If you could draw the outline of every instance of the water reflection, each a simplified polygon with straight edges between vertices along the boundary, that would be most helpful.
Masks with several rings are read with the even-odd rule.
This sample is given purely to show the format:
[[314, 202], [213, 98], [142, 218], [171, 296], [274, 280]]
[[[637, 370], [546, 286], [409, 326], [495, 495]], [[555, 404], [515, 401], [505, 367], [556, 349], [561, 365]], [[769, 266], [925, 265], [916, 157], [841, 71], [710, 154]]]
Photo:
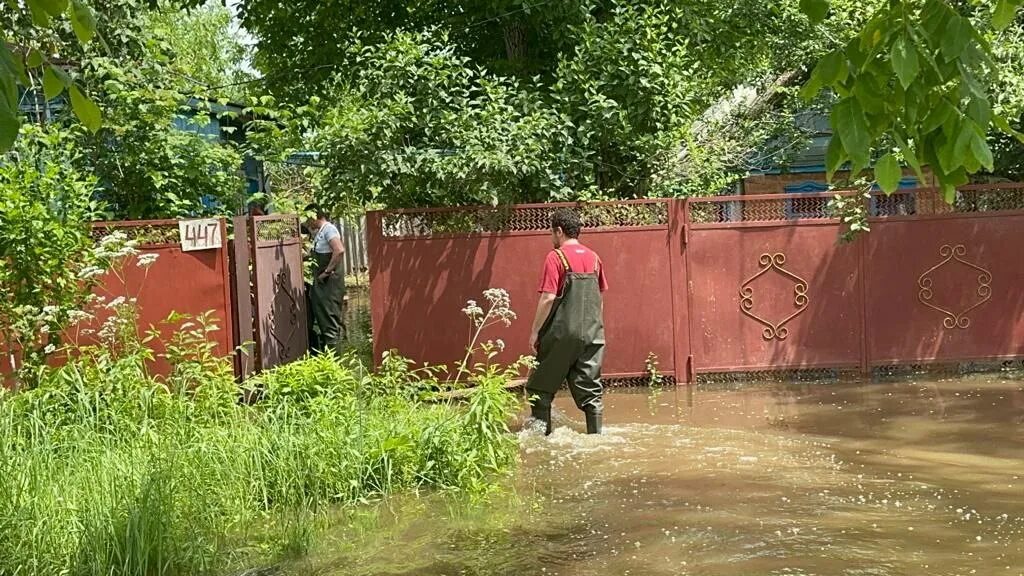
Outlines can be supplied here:
[[522, 432], [522, 463], [512, 491], [479, 506], [461, 506], [440, 497], [393, 502], [353, 515], [297, 573], [352, 575], [495, 575], [499, 574], [604, 575], [785, 575], [1024, 574], [1024, 430], [1024, 385], [1014, 380], [978, 377], [964, 380], [890, 384], [769, 386], [727, 390], [618, 390], [608, 395], [605, 436], [585, 436], [569, 398], [560, 398], [561, 421], [551, 438]]

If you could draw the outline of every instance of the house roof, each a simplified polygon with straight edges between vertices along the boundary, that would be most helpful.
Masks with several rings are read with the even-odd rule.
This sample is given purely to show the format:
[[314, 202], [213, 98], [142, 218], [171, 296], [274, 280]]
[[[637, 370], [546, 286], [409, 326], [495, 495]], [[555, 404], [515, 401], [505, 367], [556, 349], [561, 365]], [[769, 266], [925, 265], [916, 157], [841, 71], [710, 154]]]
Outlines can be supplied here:
[[832, 131], [828, 117], [822, 112], [814, 110], [807, 110], [795, 115], [794, 120], [797, 127], [810, 135], [809, 142], [804, 148], [785, 163], [781, 162], [778, 153], [769, 153], [770, 150], [782, 150], [788, 143], [778, 138], [770, 141], [763, 147], [765, 159], [758, 168], [750, 171], [751, 175], [762, 175], [786, 173], [812, 173], [825, 171], [825, 159], [827, 148], [832, 137]]

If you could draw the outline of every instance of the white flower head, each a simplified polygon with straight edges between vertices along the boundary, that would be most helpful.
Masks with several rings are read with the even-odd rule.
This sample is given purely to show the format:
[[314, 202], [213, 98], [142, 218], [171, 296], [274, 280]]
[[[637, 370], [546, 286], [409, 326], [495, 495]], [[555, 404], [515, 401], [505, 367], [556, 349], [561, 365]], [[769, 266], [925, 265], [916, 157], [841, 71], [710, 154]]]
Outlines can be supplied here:
[[122, 296], [118, 296], [106, 304], [106, 308], [111, 309], [117, 308], [125, 303], [126, 299]]
[[138, 256], [136, 262], [138, 267], [143, 268], [147, 268], [153, 264], [157, 260], [159, 255], [155, 253], [145, 253]]
[[44, 353], [47, 354], [52, 354], [56, 349], [56, 347], [52, 344], [48, 344], [44, 349]]
[[78, 276], [81, 279], [87, 279], [95, 277], [103, 274], [104, 270], [97, 266], [91, 265], [83, 268], [79, 271]]
[[83, 321], [91, 319], [93, 316], [90, 314], [81, 310], [71, 310], [68, 315], [69, 321], [73, 324]]

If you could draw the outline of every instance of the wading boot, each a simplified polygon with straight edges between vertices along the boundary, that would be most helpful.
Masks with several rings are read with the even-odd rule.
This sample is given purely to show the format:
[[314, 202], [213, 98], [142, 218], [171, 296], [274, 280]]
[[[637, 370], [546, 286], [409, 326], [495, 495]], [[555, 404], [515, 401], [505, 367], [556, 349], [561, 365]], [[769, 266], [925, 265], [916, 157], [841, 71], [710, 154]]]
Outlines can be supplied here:
[[585, 414], [587, 434], [602, 434], [602, 412], [587, 410]]
[[545, 436], [550, 435], [552, 432], [551, 407], [531, 406], [531, 416], [535, 419], [544, 423], [545, 427]]

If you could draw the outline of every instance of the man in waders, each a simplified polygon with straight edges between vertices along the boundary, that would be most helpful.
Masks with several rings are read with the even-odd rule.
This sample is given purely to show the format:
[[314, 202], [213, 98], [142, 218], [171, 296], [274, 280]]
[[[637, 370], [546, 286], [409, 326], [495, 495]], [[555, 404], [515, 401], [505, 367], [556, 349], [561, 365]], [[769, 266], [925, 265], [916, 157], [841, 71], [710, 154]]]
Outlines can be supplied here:
[[336, 226], [328, 221], [326, 213], [313, 203], [305, 208], [309, 215], [306, 224], [313, 239], [311, 254], [314, 264], [314, 275], [312, 283], [308, 288], [309, 302], [312, 317], [319, 331], [318, 351], [332, 350], [339, 351], [343, 327], [342, 309], [345, 290], [344, 276], [339, 269], [344, 251], [340, 234]]
[[581, 222], [577, 212], [562, 208], [553, 214], [551, 220], [552, 239], [555, 249], [546, 257], [540, 288], [540, 298], [532, 329], [530, 344], [537, 356], [538, 364], [527, 381], [527, 392], [531, 399], [531, 412], [533, 417], [545, 423], [547, 435], [551, 433], [551, 407], [555, 394], [563, 382], [567, 382], [576, 405], [585, 413], [587, 434], [601, 433], [603, 406], [600, 376], [605, 342], [604, 338], [602, 293], [608, 288], [601, 260], [597, 254], [579, 242]]

